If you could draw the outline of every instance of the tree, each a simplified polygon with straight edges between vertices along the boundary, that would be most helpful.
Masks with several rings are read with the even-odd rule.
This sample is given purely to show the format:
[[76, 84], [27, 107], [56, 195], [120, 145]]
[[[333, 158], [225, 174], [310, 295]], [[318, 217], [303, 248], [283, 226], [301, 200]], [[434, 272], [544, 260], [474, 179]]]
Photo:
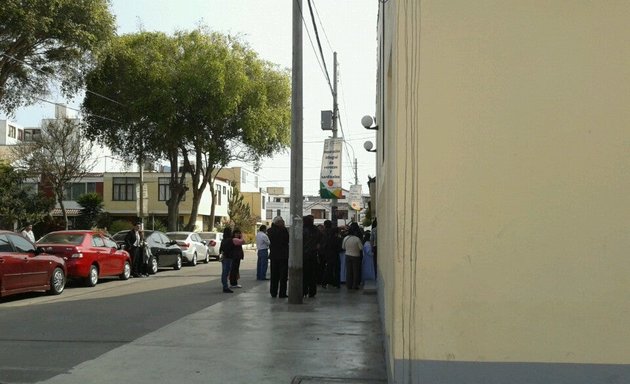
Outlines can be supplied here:
[[243, 233], [249, 232], [256, 223], [256, 218], [252, 216], [251, 209], [248, 203], [246, 203], [235, 182], [232, 182], [232, 192], [228, 200], [228, 214], [235, 227], [232, 227], [241, 229]]
[[68, 222], [67, 213], [63, 202], [65, 185], [72, 181], [79, 181], [92, 169], [95, 163], [88, 143], [82, 136], [79, 122], [72, 119], [65, 119], [61, 120], [52, 120], [42, 128], [42, 134], [33, 141], [14, 146], [14, 154], [18, 160], [16, 164], [29, 174], [41, 175], [43, 185], [50, 187], [61, 209], [66, 229], [68, 228]]
[[261, 159], [287, 147], [290, 139], [290, 79], [289, 72], [258, 58], [257, 54], [237, 38], [208, 32], [202, 28], [188, 33], [179, 32], [176, 36], [180, 52], [184, 52], [179, 64], [184, 68], [173, 85], [175, 97], [182, 112], [178, 114], [179, 126], [185, 127], [184, 139], [179, 144], [184, 163], [190, 171], [192, 180], [192, 211], [186, 228], [191, 231], [195, 224], [202, 195], [209, 185], [211, 194], [211, 222], [214, 222], [215, 196], [214, 186], [218, 171], [232, 161], [252, 162], [256, 169]]
[[124, 150], [136, 159], [149, 155], [168, 160], [171, 165], [170, 197], [167, 201], [169, 230], [176, 229], [179, 204], [187, 190], [186, 176], [190, 174], [192, 181], [193, 208], [187, 228], [193, 229], [202, 195], [209, 183], [214, 200], [214, 180], [217, 170], [236, 159], [255, 162], [288, 146], [290, 129], [290, 84], [288, 72], [279, 70], [273, 65], [258, 58], [254, 52], [237, 38], [209, 32], [202, 28], [189, 32], [179, 32], [171, 37], [158, 33], [143, 32], [118, 38], [111, 46], [87, 80], [88, 90], [109, 96], [125, 104], [121, 108], [102, 98], [87, 95], [82, 108], [93, 116], [87, 118], [89, 135], [114, 150]]
[[35, 192], [27, 187], [24, 183], [27, 177], [24, 173], [6, 164], [0, 163], [0, 228], [7, 228], [12, 229], [15, 223], [23, 224], [27, 222], [34, 223], [41, 221], [44, 217], [48, 215], [54, 206], [54, 200], [48, 198], [39, 192]]
[[170, 162], [171, 168], [170, 196], [166, 203], [168, 207], [169, 229], [175, 230], [178, 217], [178, 206], [186, 191], [185, 171], [180, 173], [178, 151], [178, 144], [182, 137], [182, 130], [173, 125], [177, 109], [171, 94], [171, 80], [178, 68], [172, 63], [178, 53], [173, 39], [161, 32], [141, 32], [116, 38], [102, 55], [97, 65], [88, 75], [86, 81], [88, 91], [108, 96], [118, 102], [117, 104], [88, 92], [81, 107], [86, 113], [86, 135], [111, 149], [113, 153], [129, 161], [142, 163], [147, 159], [165, 159]]
[[61, 91], [68, 96], [82, 87], [85, 68], [89, 66], [100, 47], [112, 37], [115, 31], [114, 16], [109, 12], [109, 0], [1, 0], [0, 5], [0, 76], [0, 109], [10, 113], [20, 106], [27, 105], [48, 93], [52, 79], [59, 79]]
[[90, 229], [98, 226], [98, 222], [100, 217], [103, 212], [103, 207], [104, 205], [102, 197], [96, 193], [87, 193], [82, 195], [77, 199], [77, 203], [82, 207], [79, 217], [81, 227], [84, 229]]

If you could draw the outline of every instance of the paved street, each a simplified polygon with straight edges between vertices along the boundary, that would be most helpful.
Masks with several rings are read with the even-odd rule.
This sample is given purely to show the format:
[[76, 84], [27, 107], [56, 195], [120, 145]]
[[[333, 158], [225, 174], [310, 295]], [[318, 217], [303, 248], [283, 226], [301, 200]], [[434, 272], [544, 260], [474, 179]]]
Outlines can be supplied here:
[[[96, 287], [88, 288], [75, 283], [69, 284], [60, 296], [52, 296], [38, 293], [12, 296], [3, 299], [0, 304], [0, 383], [32, 383], [58, 375], [83, 362], [94, 358], [112, 349], [131, 342], [172, 322], [228, 298], [220, 289], [220, 263], [212, 261], [208, 264], [199, 264], [195, 267], [186, 266], [180, 271], [166, 269], [148, 278], [139, 278], [122, 281], [115, 278], [101, 279]], [[248, 251], [242, 267], [243, 284], [247, 289], [256, 285], [254, 252]]]

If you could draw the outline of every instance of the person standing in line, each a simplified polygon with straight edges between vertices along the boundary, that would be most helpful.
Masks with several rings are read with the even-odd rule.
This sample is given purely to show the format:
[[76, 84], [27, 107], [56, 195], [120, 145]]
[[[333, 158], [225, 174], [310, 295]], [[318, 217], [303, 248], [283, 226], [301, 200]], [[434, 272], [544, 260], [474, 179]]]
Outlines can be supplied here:
[[323, 285], [325, 289], [328, 284], [340, 289], [340, 268], [339, 253], [341, 250], [341, 243], [338, 234], [337, 228], [333, 228], [331, 220], [326, 220], [324, 223], [324, 233], [322, 243], [320, 249], [323, 254], [326, 261], [325, 272], [325, 276]]
[[232, 264], [229, 277], [230, 279], [230, 289], [239, 288], [243, 287], [238, 283], [238, 279], [240, 278], [240, 262], [244, 257], [244, 253], [242, 245], [245, 243], [242, 237], [242, 233], [240, 229], [235, 228], [232, 235], [233, 248], [232, 251]]
[[346, 285], [348, 289], [359, 289], [360, 285], [361, 260], [362, 244], [360, 236], [360, 230], [358, 224], [352, 222], [347, 236], [343, 239], [343, 249], [345, 250], [346, 264]]
[[27, 223], [21, 233], [22, 235], [33, 243], [35, 243], [35, 238], [34, 234], [32, 230], [32, 224], [28, 223]]
[[267, 280], [266, 275], [267, 271], [268, 263], [269, 250], [270, 240], [266, 232], [267, 228], [265, 225], [261, 225], [256, 235], [256, 243], [258, 260], [257, 261], [257, 280]]
[[268, 231], [268, 236], [270, 240], [271, 279], [270, 282], [270, 293], [273, 298], [277, 297], [284, 298], [288, 297], [287, 294], [288, 267], [289, 251], [289, 233], [281, 216], [278, 216], [272, 220], [272, 224]]
[[326, 277], [326, 267], [327, 263], [326, 258], [323, 247], [324, 247], [325, 236], [325, 226], [322, 224], [318, 224], [317, 228], [320, 234], [320, 242], [317, 254], [318, 265], [317, 280], [317, 284], [323, 286], [321, 287], [326, 288], [325, 275]]
[[373, 255], [372, 248], [370, 240], [371, 233], [367, 230], [364, 235], [363, 242], [362, 260], [361, 262], [362, 266], [361, 271], [361, 280], [364, 285], [367, 280], [375, 280], [375, 273], [373, 259]]
[[131, 272], [133, 277], [145, 277], [141, 271], [141, 267], [143, 256], [141, 250], [142, 239], [141, 234], [141, 223], [139, 222], [134, 225], [134, 226], [126, 235], [124, 239], [125, 248], [130, 255], [132, 260], [132, 270]]
[[318, 251], [321, 240], [321, 234], [317, 227], [314, 224], [314, 218], [311, 214], [303, 217], [303, 295], [311, 298], [316, 296], [317, 290], [319, 268], [318, 261]]
[[230, 227], [225, 227], [223, 233], [223, 238], [220, 245], [220, 250], [219, 252], [221, 256], [220, 258], [222, 265], [221, 283], [222, 283], [224, 293], [234, 293], [228, 286], [228, 276], [231, 270], [232, 262], [232, 251], [234, 247], [232, 239], [232, 232]]
[[375, 280], [376, 280], [377, 274], [377, 219], [376, 216], [372, 222], [372, 226], [370, 238], [371, 247], [372, 247], [373, 260], [375, 276]]

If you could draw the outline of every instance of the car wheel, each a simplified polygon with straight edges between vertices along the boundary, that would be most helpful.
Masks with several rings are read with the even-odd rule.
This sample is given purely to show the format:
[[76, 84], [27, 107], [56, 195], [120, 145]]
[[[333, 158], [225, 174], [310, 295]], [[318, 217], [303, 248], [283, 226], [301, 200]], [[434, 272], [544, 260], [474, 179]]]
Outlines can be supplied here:
[[66, 281], [64, 273], [61, 268], [57, 267], [53, 272], [51, 276], [50, 285], [50, 290], [47, 292], [52, 295], [58, 295], [62, 293], [64, 289]]
[[175, 270], [180, 270], [182, 267], [182, 257], [183, 256], [179, 255], [177, 257], [176, 263], [174, 267]]
[[151, 274], [156, 274], [158, 271], [158, 260], [154, 257], [152, 256], [149, 261], [149, 267], [150, 265], [149, 272]]
[[98, 280], [98, 269], [96, 265], [92, 265], [91, 264], [89, 273], [85, 281], [86, 286], [90, 287], [94, 287], [97, 284]]
[[206, 252], [205, 259], [204, 258], [204, 263], [207, 264], [209, 263], [209, 252]]
[[196, 251], [193, 255], [191, 262], [190, 261], [191, 266], [196, 266], [197, 264], [197, 255]]
[[119, 277], [122, 280], [127, 280], [130, 278], [131, 272], [131, 267], [129, 263], [130, 262], [125, 261], [124, 266], [123, 273], [120, 274]]

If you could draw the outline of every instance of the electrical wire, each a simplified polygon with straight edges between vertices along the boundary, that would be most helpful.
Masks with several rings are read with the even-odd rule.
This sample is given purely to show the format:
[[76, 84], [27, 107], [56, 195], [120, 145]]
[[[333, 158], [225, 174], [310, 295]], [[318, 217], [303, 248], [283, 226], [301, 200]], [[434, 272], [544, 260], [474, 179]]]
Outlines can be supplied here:
[[[311, 0], [308, 0], [309, 9], [313, 26], [314, 31], [322, 61], [324, 66], [326, 77], [332, 95], [334, 96], [335, 92], [331, 83], [330, 76], [326, 63], [322, 48], [317, 26], [315, 19]], [[333, 69], [336, 71], [336, 68]]]
[[[35, 70], [48, 76], [52, 77], [56, 80], [61, 82], [61, 79], [53, 74], [42, 70], [29, 63], [14, 57], [5, 53], [0, 53], [1, 55], [18, 62], [28, 66]], [[85, 92], [97, 96], [121, 106], [127, 107], [127, 106], [119, 102], [108, 97], [92, 91], [86, 89]]]

